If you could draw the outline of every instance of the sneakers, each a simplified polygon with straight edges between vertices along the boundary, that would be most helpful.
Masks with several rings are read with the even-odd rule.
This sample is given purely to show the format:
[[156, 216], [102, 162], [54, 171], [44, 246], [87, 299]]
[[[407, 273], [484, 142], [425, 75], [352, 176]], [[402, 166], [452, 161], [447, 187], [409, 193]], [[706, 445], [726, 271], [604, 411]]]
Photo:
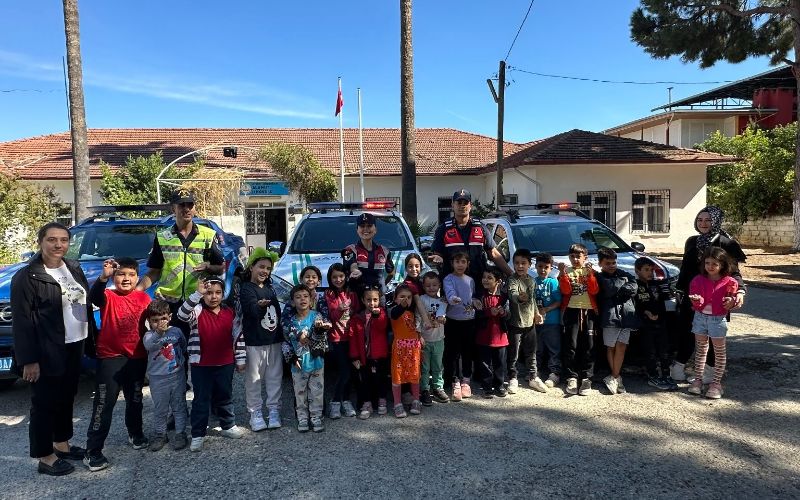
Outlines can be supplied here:
[[689, 393], [695, 395], [701, 395], [702, 393], [702, 388], [703, 384], [701, 379], [696, 378], [691, 384], [688, 390]]
[[411, 393], [405, 392], [401, 395], [402, 404], [405, 406], [405, 405], [409, 405], [413, 402], [413, 397]]
[[472, 394], [472, 393], [469, 379], [464, 378], [466, 379], [462, 379], [461, 384], [461, 395], [463, 399], [471, 398]]
[[538, 376], [529, 380], [529, 386], [534, 390], [541, 393], [548, 393], [548, 388]]
[[[149, 446], [149, 450], [153, 452], [159, 451], [165, 446], [168, 441], [167, 435], [155, 435], [151, 441]], [[91, 466], [90, 469], [91, 471]]]
[[662, 378], [654, 376], [648, 376], [647, 383], [651, 386], [663, 391], [670, 390], [671, 386], [667, 383], [665, 378]]
[[372, 414], [373, 410], [371, 402], [367, 402], [362, 405], [362, 406], [358, 416], [359, 419], [364, 420], [368, 419]]
[[516, 394], [519, 386], [517, 378], [513, 378], [509, 381], [507, 391], [510, 394]]
[[388, 413], [388, 409], [387, 400], [383, 398], [379, 398], [378, 403], [377, 414], [380, 416], [386, 415]]
[[313, 416], [315, 417], [311, 417], [311, 424], [313, 432], [317, 433], [318, 432], [323, 432], [325, 429], [322, 417], [320, 416]]
[[507, 396], [508, 392], [506, 388], [502, 386], [494, 390], [494, 395], [502, 398]]
[[446, 392], [441, 388], [435, 388], [432, 393], [433, 399], [438, 403], [449, 403], [450, 399]]
[[421, 414], [422, 405], [421, 401], [417, 400], [413, 400], [409, 412], [412, 415], [417, 415]]
[[685, 364], [676, 361], [671, 364], [670, 370], [670, 376], [674, 381], [679, 382], [687, 381], [686, 380]]
[[709, 386], [705, 394], [705, 397], [711, 399], [720, 399], [723, 394], [723, 390], [721, 384], [712, 382]]
[[98, 452], [87, 452], [83, 460], [84, 465], [92, 472], [100, 471], [106, 468], [110, 465], [108, 460], [101, 452], [97, 451]]
[[307, 432], [310, 430], [309, 426], [309, 422], [307, 418], [300, 418], [298, 419], [297, 428], [298, 432], [305, 433], [303, 432]]
[[188, 443], [186, 435], [182, 432], [180, 433], [176, 433], [172, 441], [172, 446], [173, 450], [178, 451], [186, 448]]
[[267, 429], [276, 429], [281, 427], [282, 425], [280, 414], [278, 409], [269, 409]]
[[578, 390], [577, 385], [577, 379], [571, 377], [567, 379], [565, 391], [568, 394], [573, 395], [577, 394]]
[[459, 382], [454, 382], [452, 390], [452, 401], [457, 402], [463, 401], [462, 400], [462, 396], [463, 398], [461, 386]]
[[251, 412], [249, 424], [252, 431], [257, 432], [265, 430], [268, 427], [263, 417], [263, 413], [261, 409], [258, 409]]
[[346, 400], [342, 402], [342, 415], [345, 417], [351, 418], [356, 416], [356, 412], [351, 401], [350, 400]]
[[147, 448], [149, 445], [149, 441], [145, 436], [141, 435], [142, 436], [129, 436], [128, 441], [135, 451], [136, 450]]
[[[244, 431], [236, 425], [234, 425], [227, 429], [222, 429], [219, 434], [228, 438], [235, 439], [239, 439], [244, 436]], [[262, 420], [263, 422], [263, 417]]]
[[617, 394], [624, 394], [627, 392], [625, 387], [623, 384], [622, 378], [621, 376], [616, 378], [617, 386]]
[[678, 389], [678, 385], [670, 376], [666, 376], [661, 378], [662, 384], [668, 388], [666, 389], [672, 391]]
[[607, 375], [609, 376], [604, 377], [603, 382], [610, 393], [613, 395], [618, 393], [618, 385], [616, 379], [611, 375]]
[[490, 399], [494, 398], [494, 392], [492, 388], [484, 388], [482, 392], [482, 397], [486, 399]]
[[557, 374], [553, 373], [551, 373], [548, 377], [548, 379], [544, 382], [546, 387], [550, 388], [554, 388], [556, 386], [560, 383], [560, 378]]
[[589, 379], [583, 379], [581, 383], [580, 388], [578, 391], [578, 395], [583, 396], [589, 396], [592, 390], [591, 387], [591, 380]]
[[331, 402], [329, 412], [329, 417], [334, 420], [342, 417], [341, 410], [342, 406], [341, 402]]
[[420, 400], [421, 404], [425, 406], [432, 406], [433, 404], [433, 399], [429, 390], [426, 390], [421, 392]]
[[49, 465], [41, 461], [38, 462], [37, 470], [39, 474], [44, 474], [52, 476], [61, 476], [70, 474], [75, 470], [74, 466], [65, 459], [61, 458], [57, 458], [53, 464]]
[[190, 451], [193, 452], [199, 452], [202, 450], [204, 439], [204, 437], [192, 437], [190, 445]]
[[394, 413], [395, 417], [399, 419], [407, 417], [407, 414], [402, 403], [394, 405]]

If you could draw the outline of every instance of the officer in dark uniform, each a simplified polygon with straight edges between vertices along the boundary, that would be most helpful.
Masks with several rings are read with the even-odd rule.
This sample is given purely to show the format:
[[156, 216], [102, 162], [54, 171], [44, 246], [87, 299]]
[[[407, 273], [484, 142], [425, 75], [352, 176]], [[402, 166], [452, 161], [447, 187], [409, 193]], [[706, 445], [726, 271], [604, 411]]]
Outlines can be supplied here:
[[373, 214], [365, 212], [359, 215], [357, 219], [357, 233], [360, 240], [342, 250], [343, 264], [350, 280], [357, 286], [359, 292], [366, 286], [380, 286], [382, 293], [382, 298], [385, 293], [385, 284], [393, 277], [395, 270], [390, 251], [384, 246], [373, 241], [377, 231], [376, 220]]
[[431, 248], [433, 253], [429, 258], [429, 262], [442, 267], [442, 277], [452, 272], [451, 261], [451, 256], [457, 252], [466, 252], [470, 258], [470, 263], [468, 273], [475, 281], [477, 287], [481, 283], [483, 272], [486, 268], [488, 257], [505, 275], [509, 276], [513, 273], [501, 253], [495, 248], [495, 244], [486, 228], [479, 219], [470, 217], [470, 212], [472, 208], [471, 193], [463, 188], [453, 194], [452, 203], [454, 217], [444, 222], [437, 227]]

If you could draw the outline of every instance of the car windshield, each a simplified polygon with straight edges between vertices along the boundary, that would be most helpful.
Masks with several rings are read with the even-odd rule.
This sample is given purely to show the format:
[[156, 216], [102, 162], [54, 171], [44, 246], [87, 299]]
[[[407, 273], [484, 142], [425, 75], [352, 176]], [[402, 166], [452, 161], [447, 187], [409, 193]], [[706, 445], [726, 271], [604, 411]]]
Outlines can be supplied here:
[[546, 252], [556, 256], [568, 255], [569, 247], [574, 243], [580, 243], [586, 246], [590, 254], [596, 254], [599, 247], [606, 247], [616, 251], [628, 252], [633, 250], [611, 230], [599, 224], [585, 220], [575, 221], [570, 220], [562, 222], [542, 224], [516, 224], [512, 226], [512, 231], [516, 248], [526, 248], [533, 252]]
[[[340, 217], [310, 217], [304, 220], [296, 230], [289, 253], [339, 253], [343, 249], [357, 240], [356, 227], [357, 215], [344, 215]], [[375, 240], [390, 250], [409, 250], [413, 247], [406, 230], [399, 218], [395, 216], [376, 216], [377, 222], [377, 233]]]
[[152, 247], [155, 234], [160, 227], [156, 225], [98, 225], [71, 229], [70, 247], [65, 257], [82, 261], [103, 260], [110, 258], [129, 257], [137, 259], [146, 259]]

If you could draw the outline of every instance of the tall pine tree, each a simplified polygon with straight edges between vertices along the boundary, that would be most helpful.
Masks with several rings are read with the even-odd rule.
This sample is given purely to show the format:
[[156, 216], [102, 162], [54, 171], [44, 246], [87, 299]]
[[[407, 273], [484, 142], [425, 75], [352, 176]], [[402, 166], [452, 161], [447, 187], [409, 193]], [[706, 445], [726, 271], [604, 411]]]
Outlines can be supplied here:
[[[634, 42], [643, 47], [647, 53], [656, 58], [667, 58], [677, 55], [685, 62], [698, 62], [702, 68], [707, 68], [722, 60], [736, 64], [750, 57], [769, 56], [773, 64], [784, 62], [792, 66], [794, 75], [798, 79], [797, 94], [800, 103], [800, 0], [640, 0], [640, 7], [633, 12], [631, 19], [631, 36]], [[793, 189], [793, 213], [795, 229], [793, 250], [800, 251], [800, 127], [798, 130]]]

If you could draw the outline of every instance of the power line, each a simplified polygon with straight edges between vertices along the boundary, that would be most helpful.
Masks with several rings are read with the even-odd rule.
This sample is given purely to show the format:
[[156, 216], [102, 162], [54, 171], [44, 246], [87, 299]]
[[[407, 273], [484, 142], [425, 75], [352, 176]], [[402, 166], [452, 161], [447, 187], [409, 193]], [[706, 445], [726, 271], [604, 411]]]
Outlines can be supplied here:
[[518, 37], [519, 36], [524, 25], [529, 15], [535, 0], [531, 0], [530, 4], [524, 17], [512, 42], [509, 48], [506, 56], [503, 61], [507, 61]]
[[6, 93], [25, 92], [46, 93], [50, 93], [59, 91], [60, 90], [51, 89], [47, 90], [37, 89], [0, 89], [0, 93]]
[[665, 84], [676, 85], [699, 85], [720, 84], [732, 83], [736, 82], [732, 80], [714, 81], [680, 82], [678, 81], [653, 81], [611, 80], [583, 77], [549, 74], [530, 71], [511, 66], [507, 66], [510, 71], [515, 71], [541, 77], [564, 79], [599, 83], [618, 84], [641, 85], [661, 85]]

